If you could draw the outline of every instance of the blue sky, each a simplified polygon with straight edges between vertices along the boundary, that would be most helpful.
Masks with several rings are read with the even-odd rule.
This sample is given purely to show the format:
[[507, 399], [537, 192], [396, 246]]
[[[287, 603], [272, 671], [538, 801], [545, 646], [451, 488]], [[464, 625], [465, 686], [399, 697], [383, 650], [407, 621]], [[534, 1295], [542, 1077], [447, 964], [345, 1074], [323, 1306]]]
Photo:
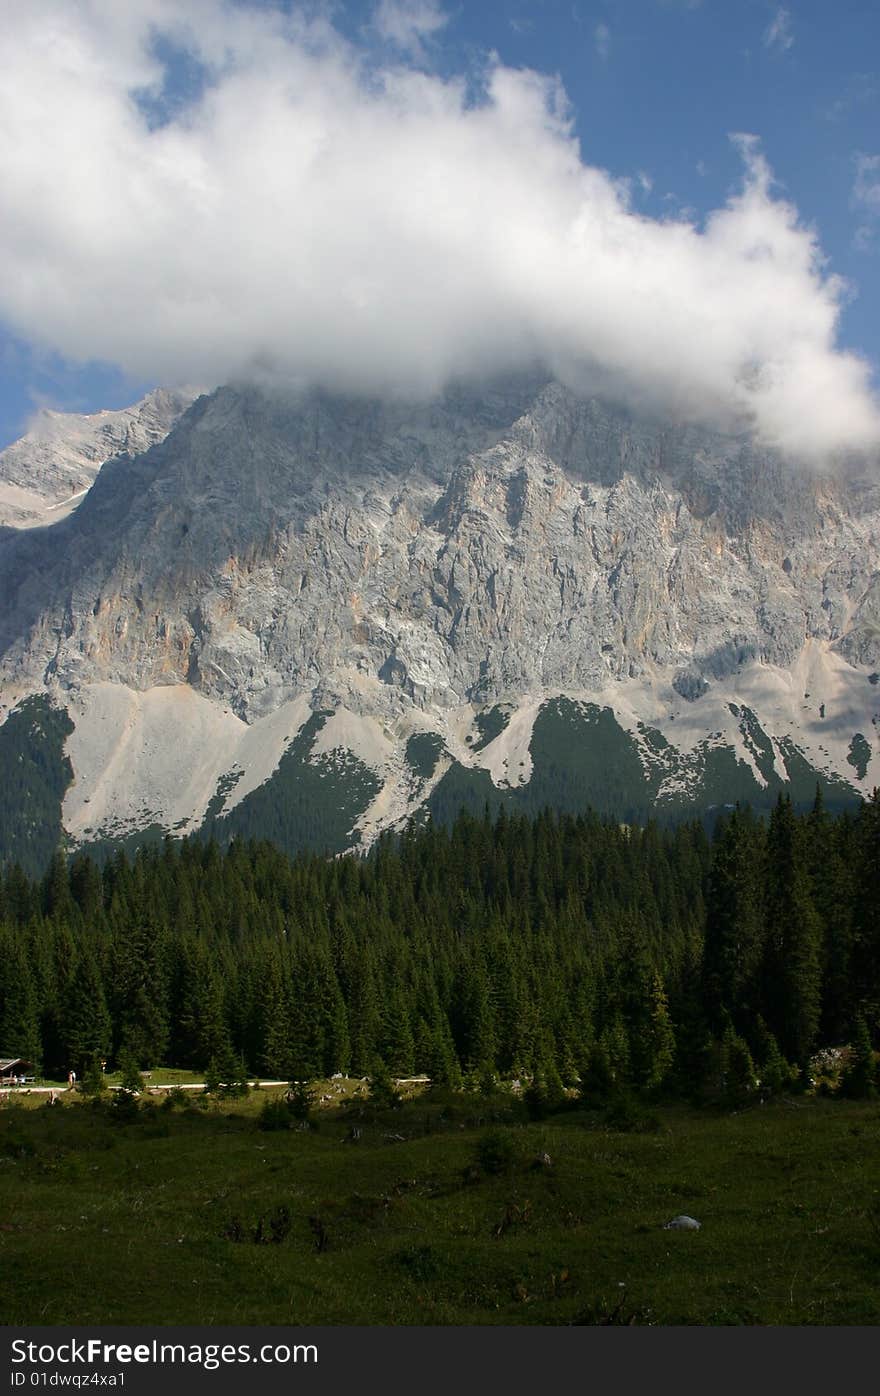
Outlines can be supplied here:
[[[811, 227], [827, 260], [821, 274], [845, 277], [847, 289], [838, 288], [837, 345], [868, 359], [875, 382], [880, 349], [880, 6], [870, 0], [792, 0], [784, 6], [760, 0], [520, 0], [516, 3], [438, 4], [431, 0], [383, 0], [383, 5], [351, 4], [311, 6], [371, 64], [471, 83], [478, 102], [494, 53], [505, 70], [533, 69], [562, 80], [583, 162], [629, 182], [628, 209], [636, 219], [689, 222], [699, 233], [708, 215], [725, 206], [743, 182], [743, 152], [729, 139], [734, 132], [755, 135], [774, 178], [770, 198], [795, 205], [802, 226]], [[63, 216], [52, 208], [60, 226], [42, 260], [15, 262], [23, 237], [4, 258], [4, 276], [35, 283], [30, 296], [0, 296], [0, 445], [15, 439], [38, 404], [81, 411], [126, 404], [163, 376], [209, 382], [220, 368], [170, 352], [165, 376], [160, 335], [151, 354], [136, 351], [137, 323], [131, 326], [131, 342], [109, 331], [109, 322], [143, 313], [121, 274], [109, 284], [85, 284], [75, 256], [65, 259]], [[186, 57], [186, 39], [161, 40], [162, 0], [156, 0], [151, 32], [152, 85], [139, 102], [146, 126], [170, 127], [198, 101], [204, 55]], [[131, 86], [139, 82], [132, 52], [138, 36], [114, 30], [99, 0], [67, 8], [95, 12], [84, 44], [107, 45], [107, 64], [131, 65]], [[82, 122], [83, 146], [95, 141], [94, 130], [113, 120], [113, 108], [74, 108], [47, 119], [44, 147], [55, 138], [51, 120]], [[44, 296], [77, 299], [63, 325], [40, 309], [40, 269], [54, 258]], [[100, 69], [84, 64], [78, 79], [84, 88], [101, 82]], [[23, 216], [10, 195], [7, 209], [0, 193], [0, 212], [14, 223]], [[33, 49], [34, 73], [54, 58]], [[168, 284], [185, 285], [185, 269], [175, 265]], [[100, 151], [87, 177], [100, 185]], [[33, 48], [33, 33], [23, 31], [12, 40]], [[161, 286], [162, 265], [151, 268], [150, 284]], [[89, 329], [80, 340], [75, 331], [77, 313]], [[268, 15], [277, 7], [263, 3], [250, 7]]]

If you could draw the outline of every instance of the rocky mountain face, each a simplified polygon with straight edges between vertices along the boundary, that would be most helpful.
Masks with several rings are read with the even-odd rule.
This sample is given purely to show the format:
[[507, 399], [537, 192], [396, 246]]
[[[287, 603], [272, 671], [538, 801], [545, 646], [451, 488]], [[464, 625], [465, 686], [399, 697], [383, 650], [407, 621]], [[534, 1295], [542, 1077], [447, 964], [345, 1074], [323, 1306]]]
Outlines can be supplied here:
[[108, 460], [71, 517], [8, 538], [0, 552], [0, 673], [4, 716], [35, 695], [66, 711], [74, 727], [64, 743], [71, 770], [60, 818], [70, 838], [119, 836], [144, 827], [272, 834], [288, 844], [345, 847], [425, 809], [444, 815], [458, 802], [595, 804], [624, 816], [770, 798], [785, 787], [808, 799], [818, 779], [836, 799], [867, 792], [880, 778], [880, 472], [863, 466], [824, 478], [740, 439], [643, 420], [539, 378], [450, 391], [439, 403], [416, 407], [228, 386], [195, 401], [157, 445]]
[[0, 452], [0, 527], [27, 528], [57, 522], [75, 508], [106, 461], [116, 455], [133, 457], [163, 439], [197, 394], [193, 391], [157, 389], [130, 408], [87, 415], [66, 414], [43, 408], [25, 436]]

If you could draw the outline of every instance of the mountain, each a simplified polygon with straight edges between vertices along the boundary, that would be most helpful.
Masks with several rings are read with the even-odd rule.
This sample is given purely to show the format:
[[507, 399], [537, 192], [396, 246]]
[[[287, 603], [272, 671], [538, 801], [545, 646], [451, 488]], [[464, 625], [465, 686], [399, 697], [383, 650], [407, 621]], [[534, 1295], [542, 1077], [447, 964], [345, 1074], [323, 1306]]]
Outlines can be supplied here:
[[171, 831], [271, 836], [287, 847], [348, 848], [426, 811], [445, 819], [461, 805], [596, 807], [625, 819], [707, 810], [740, 799], [766, 806], [783, 789], [808, 802], [819, 782], [833, 804], [854, 800], [880, 781], [880, 471], [851, 463], [825, 476], [734, 436], [644, 419], [535, 377], [450, 390], [441, 401], [417, 406], [230, 386], [199, 398], [149, 450], [106, 460], [75, 512], [54, 524], [8, 535], [0, 553], [0, 774], [14, 774], [30, 814], [27, 836], [0, 827], [0, 850], [11, 858], [65, 833], [70, 843]]
[[26, 435], [0, 452], [0, 527], [26, 528], [55, 523], [73, 510], [94, 481], [102, 465], [114, 455], [135, 456], [162, 440], [196, 395], [195, 391], [156, 389], [130, 408], [84, 415], [67, 414], [45, 409], [39, 411]]

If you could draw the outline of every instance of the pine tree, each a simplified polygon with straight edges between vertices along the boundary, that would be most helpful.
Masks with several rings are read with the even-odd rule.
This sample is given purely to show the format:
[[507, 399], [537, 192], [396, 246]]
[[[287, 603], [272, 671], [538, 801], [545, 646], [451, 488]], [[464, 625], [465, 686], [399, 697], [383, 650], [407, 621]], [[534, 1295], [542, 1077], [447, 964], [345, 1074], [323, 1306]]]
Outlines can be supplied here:
[[[165, 939], [152, 915], [135, 910], [130, 919], [124, 916], [114, 931], [111, 952], [112, 1011], [115, 1029], [117, 1054], [123, 1048], [131, 1050], [144, 1067], [163, 1060], [169, 1034], [167, 967], [165, 957]], [[139, 875], [142, 880], [145, 875], [142, 867]]]
[[279, 947], [273, 944], [268, 948], [261, 965], [260, 985], [256, 1001], [257, 1022], [255, 1035], [258, 1042], [257, 1060], [260, 1068], [270, 1079], [291, 1079], [293, 1072], [293, 1046], [291, 1038], [291, 1008], [289, 988]]
[[844, 822], [832, 820], [825, 807], [821, 787], [817, 785], [814, 803], [805, 827], [806, 859], [812, 899], [820, 923], [821, 951], [822, 1003], [820, 1022], [820, 1037], [823, 1042], [839, 1042], [845, 1040], [851, 1023], [850, 964], [852, 949], [852, 899], [849, 868], [842, 854], [841, 837], [847, 838]]
[[427, 1068], [432, 1086], [445, 1087], [460, 1091], [462, 1085], [462, 1075], [448, 1023], [442, 1025], [438, 1021], [432, 1034], [431, 1053]]
[[782, 1055], [775, 1037], [769, 1032], [763, 1019], [759, 1015], [754, 1032], [754, 1047], [761, 1089], [764, 1094], [775, 1095], [791, 1085], [792, 1079], [792, 1069]]
[[[190, 941], [183, 949], [183, 993], [176, 1030], [182, 1064], [198, 1070], [206, 1070], [211, 1063], [218, 1072], [233, 1059], [232, 1046], [224, 1009], [223, 985], [214, 959], [202, 941]], [[144, 1061], [141, 1053], [136, 1051], [139, 1060]]]
[[382, 1018], [382, 1027], [380, 1041], [380, 1056], [391, 1071], [401, 1077], [411, 1075], [414, 1069], [414, 1042], [403, 994], [398, 983], [388, 991]]
[[624, 1020], [619, 1010], [614, 1015], [608, 1025], [601, 1032], [599, 1042], [609, 1066], [615, 1088], [620, 1088], [628, 1084], [630, 1077], [629, 1039]]
[[877, 1064], [871, 1044], [870, 1036], [863, 1016], [856, 1019], [850, 1060], [842, 1075], [839, 1090], [842, 1096], [853, 1099], [873, 1099], [877, 1093]]
[[741, 1030], [749, 1021], [756, 1009], [764, 933], [760, 889], [759, 833], [751, 818], [737, 807], [723, 826], [717, 831], [712, 850], [712, 866], [708, 884], [702, 977], [704, 1008], [711, 1025], [717, 1032], [728, 1014]]
[[669, 1013], [668, 1004], [662, 980], [656, 969], [652, 976], [650, 994], [650, 1008], [646, 1033], [647, 1049], [645, 1056], [645, 1070], [640, 1083], [645, 1090], [657, 1090], [664, 1085], [671, 1073], [676, 1057], [675, 1035]]
[[495, 1066], [496, 1044], [492, 1009], [490, 1001], [488, 979], [482, 961], [473, 959], [463, 967], [455, 997], [459, 1028], [456, 1034], [461, 1059], [470, 1071]]
[[767, 1023], [778, 1038], [784, 1053], [801, 1066], [807, 1062], [818, 1031], [821, 1002], [820, 925], [811, 899], [801, 836], [789, 798], [780, 796], [770, 820], [767, 841], [766, 878], [766, 947], [763, 975]]
[[720, 1055], [720, 1071], [722, 1092], [725, 1100], [729, 1105], [735, 1106], [744, 1104], [755, 1090], [757, 1083], [757, 1077], [753, 1061], [747, 1043], [735, 1031], [731, 1023], [729, 1024], [722, 1039]]
[[31, 970], [23, 948], [21, 936], [12, 930], [0, 934], [0, 1052], [11, 1057], [21, 1057], [34, 1065], [35, 1070], [39, 1072], [42, 1056], [42, 1045], [40, 1036], [38, 1003]]
[[136, 1056], [129, 1050], [123, 1050], [118, 1063], [120, 1074], [120, 1090], [136, 1096], [142, 1093], [146, 1087], [139, 1068]]
[[95, 957], [88, 942], [83, 942], [74, 962], [74, 968], [64, 988], [61, 1018], [61, 1033], [67, 1064], [82, 1075], [88, 1062], [94, 1058], [102, 1060], [110, 1055], [112, 1044], [112, 1024], [104, 993], [102, 980]]
[[379, 1049], [380, 1019], [377, 993], [371, 956], [364, 950], [354, 959], [351, 971], [351, 995], [348, 1005], [348, 1015], [351, 1039], [351, 1069], [356, 1076], [363, 1076], [368, 1073]]
[[605, 1102], [613, 1092], [615, 1083], [613, 1072], [606, 1048], [601, 1041], [595, 1043], [589, 1052], [585, 1066], [581, 1069], [579, 1095], [582, 1102], [591, 1108]]
[[96, 1100], [102, 1095], [106, 1087], [101, 1061], [96, 1057], [92, 1057], [85, 1065], [79, 1088], [81, 1094]]
[[880, 790], [875, 789], [871, 799], [861, 810], [856, 830], [856, 851], [854, 877], [851, 1001], [856, 1011], [870, 1023], [880, 1023], [880, 896], [878, 892], [878, 870], [880, 866]]
[[67, 857], [63, 849], [58, 848], [53, 856], [44, 881], [43, 896], [44, 909], [47, 915], [70, 923], [75, 919], [76, 909], [71, 895]]

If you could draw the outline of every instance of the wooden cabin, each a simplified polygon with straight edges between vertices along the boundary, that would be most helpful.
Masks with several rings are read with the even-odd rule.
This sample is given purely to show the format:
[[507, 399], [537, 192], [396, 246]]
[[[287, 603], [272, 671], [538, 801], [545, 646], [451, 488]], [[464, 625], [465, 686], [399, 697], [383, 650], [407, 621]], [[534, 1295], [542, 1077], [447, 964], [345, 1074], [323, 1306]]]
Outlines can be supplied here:
[[24, 1079], [33, 1072], [33, 1063], [25, 1059], [19, 1058], [0, 1058], [0, 1086], [9, 1086], [14, 1084], [20, 1079]]

